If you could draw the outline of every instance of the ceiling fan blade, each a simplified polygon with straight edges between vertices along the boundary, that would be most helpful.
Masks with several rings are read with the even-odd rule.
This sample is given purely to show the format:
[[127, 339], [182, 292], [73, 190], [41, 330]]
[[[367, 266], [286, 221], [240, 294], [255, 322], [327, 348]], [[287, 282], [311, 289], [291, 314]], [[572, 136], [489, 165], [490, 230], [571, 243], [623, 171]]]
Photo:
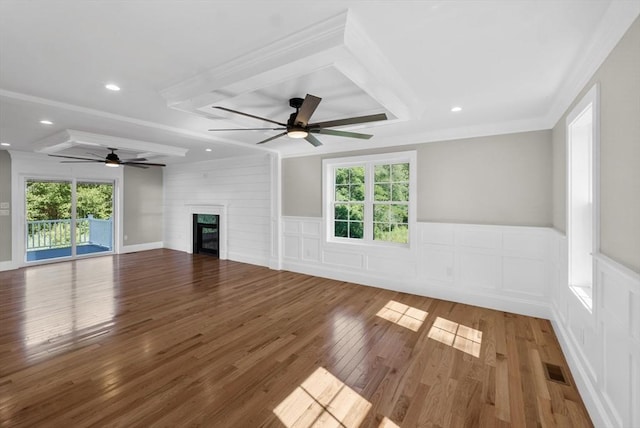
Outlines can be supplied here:
[[49, 154], [48, 156], [55, 157], [66, 158], [71, 159], [75, 159], [89, 161], [97, 161], [104, 162], [104, 158], [103, 158], [100, 160], [93, 159], [81, 157], [72, 156], [60, 155]]
[[233, 113], [242, 115], [260, 120], [261, 120], [273, 123], [286, 127], [286, 124], [282, 123], [269, 119], [238, 111], [219, 106], [212, 106], [212, 108], [218, 109], [226, 111]]
[[121, 163], [130, 162], [143, 162], [148, 160], [145, 158], [132, 158], [130, 159], [126, 159], [120, 160]]
[[134, 161], [122, 161], [119, 163], [123, 165], [136, 166], [140, 165], [143, 166], [159, 166], [163, 167], [167, 166], [165, 164], [157, 163], [140, 162]]
[[320, 129], [313, 129], [309, 132], [327, 135], [339, 136], [344, 137], [351, 138], [366, 139], [370, 139], [373, 135], [369, 134], [365, 134], [359, 133], [327, 129], [322, 128]]
[[148, 169], [148, 166], [144, 166], [143, 164], [132, 164], [128, 163], [126, 164], [122, 164], [124, 165], [133, 167], [138, 168], [144, 169]]
[[322, 99], [313, 95], [307, 94], [301, 106], [300, 107], [297, 115], [295, 121], [296, 124], [300, 124], [303, 126], [307, 126], [309, 120], [315, 111]]
[[330, 121], [316, 123], [307, 125], [310, 128], [323, 128], [339, 126], [358, 124], [362, 123], [378, 121], [387, 120], [387, 117], [385, 113], [371, 115], [356, 117], [348, 118]]
[[102, 163], [106, 162], [103, 160], [91, 159], [87, 159], [89, 160], [85, 160], [67, 161], [62, 161], [59, 163], [88, 163], [95, 162]]
[[311, 134], [308, 134], [306, 138], [304, 139], [314, 146], [317, 147], [322, 145], [322, 141], [321, 143], [316, 137]]
[[256, 130], [283, 130], [287, 128], [228, 128], [226, 129], [210, 129], [207, 131], [237, 131]]
[[288, 132], [285, 132], [278, 134], [274, 136], [261, 141], [255, 144], [263, 144], [265, 143], [281, 137], [288, 134], [286, 133]]

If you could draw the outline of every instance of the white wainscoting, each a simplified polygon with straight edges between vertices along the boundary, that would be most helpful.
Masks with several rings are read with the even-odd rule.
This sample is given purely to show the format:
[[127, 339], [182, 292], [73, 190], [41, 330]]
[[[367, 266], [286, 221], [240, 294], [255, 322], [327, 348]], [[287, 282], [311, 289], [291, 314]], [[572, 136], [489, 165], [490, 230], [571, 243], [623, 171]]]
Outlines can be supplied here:
[[593, 306], [591, 311], [587, 309], [567, 285], [566, 237], [555, 232], [556, 251], [552, 260], [554, 284], [551, 296], [553, 311], [552, 321], [583, 398], [596, 426], [627, 427], [640, 427], [640, 275], [601, 254], [595, 255], [595, 281], [593, 287]]
[[549, 300], [551, 273], [550, 253], [553, 243], [553, 233], [547, 228], [429, 223], [417, 223], [419, 240], [410, 248], [395, 248], [329, 243], [325, 242], [323, 219], [306, 217], [283, 217], [283, 268], [289, 270], [427, 296], [439, 298], [546, 318], [550, 317]]
[[419, 242], [410, 249], [386, 249], [355, 245], [339, 245], [325, 243], [322, 218], [283, 217], [283, 269], [325, 277], [545, 318], [551, 320], [580, 392], [595, 425], [599, 427], [640, 427], [640, 275], [601, 254], [595, 256], [595, 276], [593, 310], [588, 310], [567, 285], [567, 239], [552, 228], [433, 223], [418, 223]]

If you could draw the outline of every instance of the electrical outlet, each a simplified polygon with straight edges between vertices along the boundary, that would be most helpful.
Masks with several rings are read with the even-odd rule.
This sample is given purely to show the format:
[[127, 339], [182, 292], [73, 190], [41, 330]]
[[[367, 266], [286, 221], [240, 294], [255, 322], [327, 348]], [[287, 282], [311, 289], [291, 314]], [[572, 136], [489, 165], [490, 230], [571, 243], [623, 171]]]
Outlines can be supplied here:
[[128, 238], [128, 237], [125, 233], [124, 238], [125, 242]]

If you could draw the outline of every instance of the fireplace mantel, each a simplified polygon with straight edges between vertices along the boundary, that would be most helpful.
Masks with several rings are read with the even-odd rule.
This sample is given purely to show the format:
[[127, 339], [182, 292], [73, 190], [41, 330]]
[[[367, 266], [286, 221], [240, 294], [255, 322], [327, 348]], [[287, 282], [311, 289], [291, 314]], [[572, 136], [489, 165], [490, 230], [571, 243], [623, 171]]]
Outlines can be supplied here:
[[193, 214], [203, 214], [218, 215], [220, 220], [219, 223], [219, 259], [227, 259], [227, 226], [228, 222], [227, 213], [227, 208], [226, 204], [206, 204], [198, 203], [196, 204], [185, 204], [185, 215], [188, 216], [188, 227], [185, 233], [186, 238], [185, 247], [189, 253], [193, 253], [193, 237], [192, 222]]

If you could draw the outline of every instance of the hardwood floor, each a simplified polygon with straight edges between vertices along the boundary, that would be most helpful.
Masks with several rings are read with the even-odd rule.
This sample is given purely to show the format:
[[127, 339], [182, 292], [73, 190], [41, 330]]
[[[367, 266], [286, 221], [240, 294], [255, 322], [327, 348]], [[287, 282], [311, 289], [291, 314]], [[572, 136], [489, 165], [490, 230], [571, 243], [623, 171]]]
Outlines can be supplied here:
[[[31, 267], [0, 273], [0, 425], [24, 427], [142, 426], [287, 427], [331, 426], [396, 427], [592, 426], [548, 321], [417, 296], [167, 250], [156, 250]], [[546, 379], [543, 361], [563, 367], [570, 386]]]

